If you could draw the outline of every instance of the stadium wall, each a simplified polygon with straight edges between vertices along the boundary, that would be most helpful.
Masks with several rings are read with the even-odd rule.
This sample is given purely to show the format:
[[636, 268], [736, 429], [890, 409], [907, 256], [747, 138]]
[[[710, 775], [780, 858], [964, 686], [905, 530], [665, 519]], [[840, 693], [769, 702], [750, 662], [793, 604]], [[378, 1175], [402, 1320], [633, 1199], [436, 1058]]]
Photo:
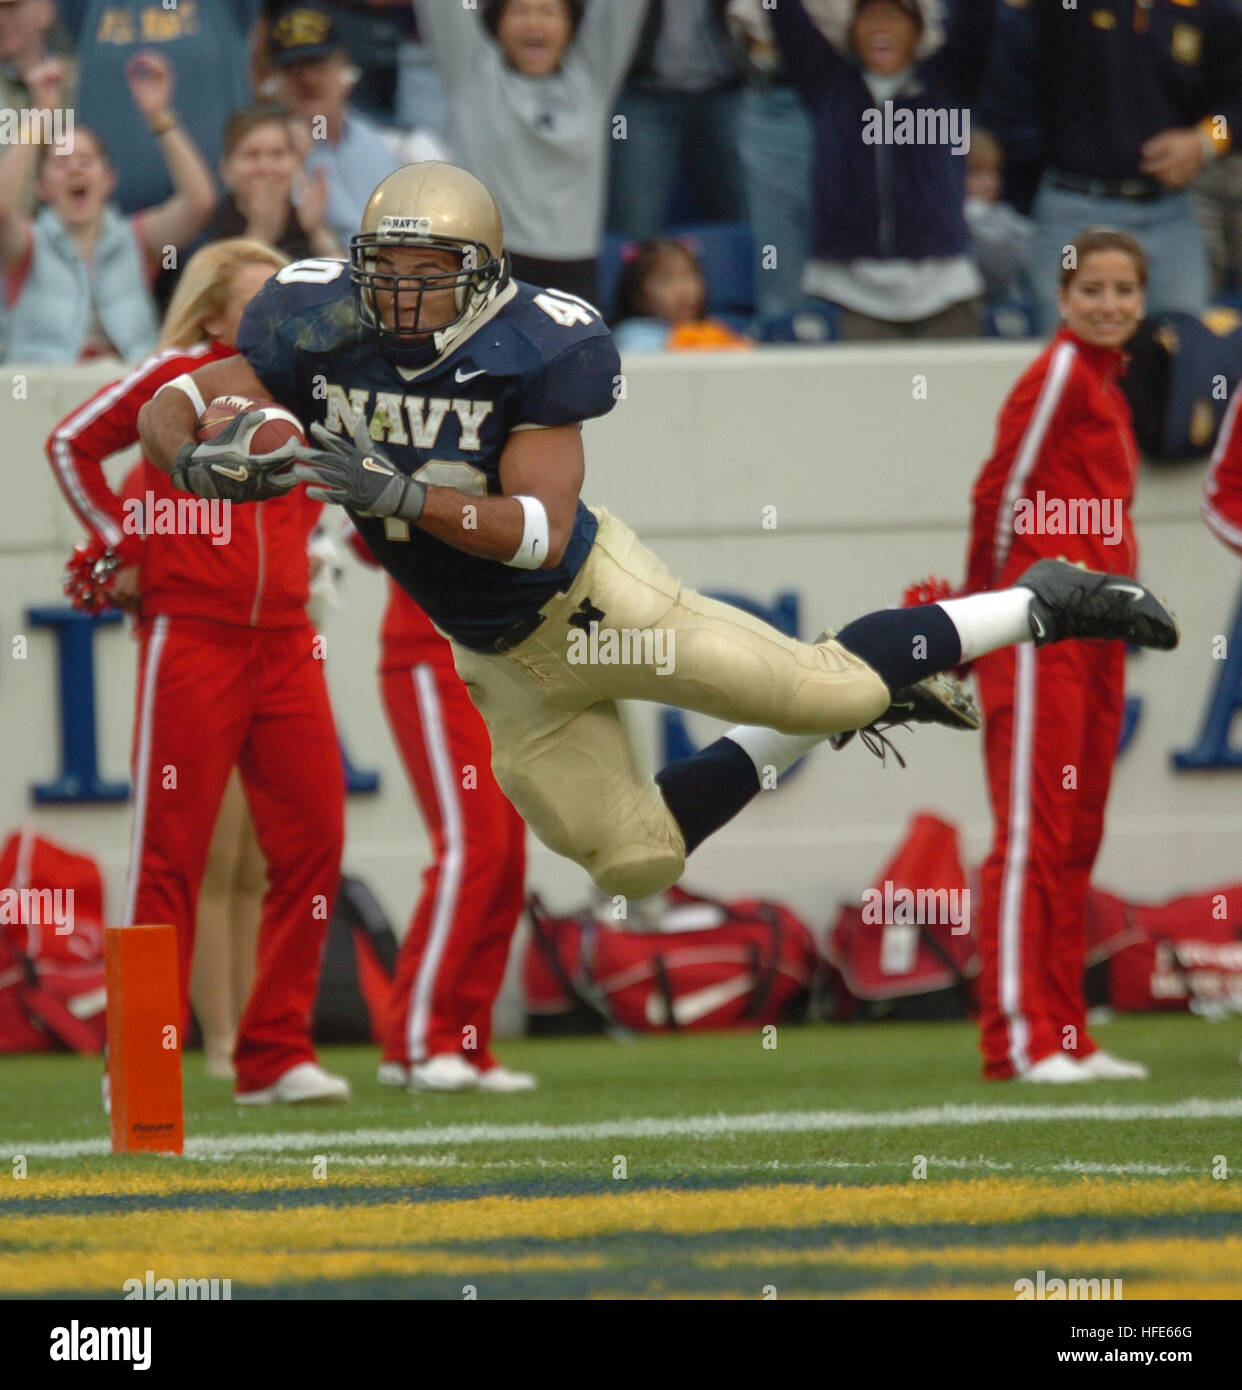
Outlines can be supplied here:
[[[686, 583], [775, 613], [805, 636], [898, 600], [904, 585], [934, 572], [958, 580], [963, 566], [970, 485], [990, 446], [995, 414], [1007, 390], [1037, 350], [1032, 344], [980, 344], [770, 349], [756, 354], [626, 359], [619, 405], [608, 418], [587, 425], [587, 499], [624, 517]], [[1211, 699], [1227, 670], [1217, 638], [1238, 642], [1239, 564], [1212, 538], [1198, 517], [1202, 463], [1143, 472], [1136, 512], [1144, 573], [1180, 614], [1184, 643], [1176, 654], [1135, 654], [1128, 671], [1138, 724], [1118, 764], [1098, 884], [1154, 900], [1242, 877], [1242, 769], [1177, 770], [1172, 757], [1197, 745]], [[0, 674], [1, 829], [32, 823], [44, 834], [97, 855], [105, 871], [110, 911], [119, 909], [127, 854], [129, 803], [34, 806], [31, 787], [56, 779], [59, 759], [57, 655], [53, 636], [28, 621], [31, 608], [61, 605], [61, 567], [80, 534], [43, 456], [43, 442], [53, 423], [110, 377], [107, 368], [87, 367], [0, 375], [0, 427], [9, 458], [0, 522], [0, 612], [5, 648]], [[932, 810], [961, 825], [968, 862], [985, 853], [989, 827], [978, 738], [925, 730], [897, 736], [910, 767], [881, 766], [855, 743], [840, 754], [820, 750], [694, 855], [685, 884], [717, 894], [779, 895], [821, 927], [841, 900], [857, 901], [917, 810]], [[343, 739], [354, 767], [380, 773], [380, 790], [349, 800], [346, 869], [368, 880], [402, 931], [426, 861], [426, 840], [382, 715], [374, 674], [385, 581], [346, 556], [341, 608], [325, 620], [328, 678]], [[95, 699], [100, 775], [126, 780], [135, 672], [135, 646], [123, 625], [95, 632]], [[586, 898], [586, 875], [534, 844], [529, 883], [554, 905], [569, 906]], [[669, 733], [656, 707], [635, 707], [630, 713], [649, 758], [662, 761]], [[681, 732], [700, 745], [721, 727], [690, 715]], [[108, 468], [118, 481], [133, 455]]]

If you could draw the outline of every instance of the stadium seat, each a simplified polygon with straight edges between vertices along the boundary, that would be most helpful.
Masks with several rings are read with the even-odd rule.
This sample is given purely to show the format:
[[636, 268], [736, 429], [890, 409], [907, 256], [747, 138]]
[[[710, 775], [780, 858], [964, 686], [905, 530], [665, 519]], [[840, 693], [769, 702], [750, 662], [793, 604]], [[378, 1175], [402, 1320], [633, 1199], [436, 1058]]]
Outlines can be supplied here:
[[816, 345], [837, 340], [839, 336], [835, 307], [827, 303], [812, 306], [808, 305], [792, 313], [769, 319], [759, 325], [757, 332], [758, 341], [765, 344], [793, 344]]
[[669, 231], [669, 235], [689, 244], [701, 262], [708, 284], [707, 312], [717, 318], [724, 311], [753, 313], [755, 296], [754, 241], [749, 225], [739, 223], [682, 225]]

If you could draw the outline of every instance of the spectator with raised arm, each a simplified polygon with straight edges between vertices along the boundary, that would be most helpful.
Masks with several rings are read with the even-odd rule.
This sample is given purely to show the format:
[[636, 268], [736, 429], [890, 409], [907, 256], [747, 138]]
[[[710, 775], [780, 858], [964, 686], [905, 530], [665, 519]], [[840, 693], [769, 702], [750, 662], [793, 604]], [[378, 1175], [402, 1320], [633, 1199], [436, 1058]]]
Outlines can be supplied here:
[[810, 0], [784, 0], [769, 16], [785, 61], [810, 111], [815, 135], [812, 248], [802, 284], [807, 293], [837, 305], [842, 338], [861, 340], [974, 336], [980, 331], [981, 275], [972, 258], [970, 235], [964, 215], [966, 154], [969, 146], [970, 101], [985, 64], [991, 36], [994, 0], [955, 0], [939, 42], [928, 0], [864, 0], [836, 5], [839, 42], [831, 42], [809, 14]]
[[[153, 52], [136, 54], [127, 72], [133, 104], [157, 136], [175, 191], [163, 204], [127, 218], [110, 201], [117, 185], [114, 167], [98, 135], [78, 124], [70, 153], [16, 143], [0, 154], [0, 254], [11, 312], [8, 359], [28, 363], [67, 364], [102, 355], [114, 355], [129, 363], [142, 359], [154, 346], [159, 324], [150, 287], [170, 249], [188, 245], [211, 214], [216, 194], [207, 166], [170, 107], [174, 77], [166, 60]], [[61, 105], [65, 70], [55, 59], [30, 73], [31, 96], [40, 108]], [[20, 193], [32, 165], [40, 158], [39, 193], [46, 205], [33, 220], [19, 213]]]
[[76, 112], [78, 120], [104, 135], [111, 149], [126, 156], [118, 161], [115, 203], [126, 216], [166, 202], [173, 190], [162, 154], [160, 132], [150, 130], [130, 101], [127, 92], [129, 64], [139, 51], [154, 50], [177, 73], [181, 116], [188, 135], [213, 170], [221, 157], [223, 132], [229, 113], [251, 103], [250, 77], [252, 34], [263, 0], [182, 0], [176, 4], [153, 0], [58, 0], [59, 17], [80, 60]]
[[[61, 52], [63, 36], [57, 32], [55, 0], [0, 0], [0, 109], [20, 111], [32, 107], [32, 101], [27, 79], [31, 72], [51, 58], [59, 58], [65, 67], [66, 75], [63, 100], [72, 106], [73, 64], [69, 56]], [[35, 176], [33, 169], [21, 197], [20, 211], [32, 216], [36, 208]]]
[[614, 101], [646, 11], [648, 0], [594, 0], [585, 9], [581, 0], [484, 0], [479, 14], [436, 0], [415, 0], [420, 27], [433, 46], [447, 90], [450, 142], [457, 161], [490, 187], [502, 212], [505, 244], [515, 276], [595, 301], [597, 264], [603, 229], [610, 123]]

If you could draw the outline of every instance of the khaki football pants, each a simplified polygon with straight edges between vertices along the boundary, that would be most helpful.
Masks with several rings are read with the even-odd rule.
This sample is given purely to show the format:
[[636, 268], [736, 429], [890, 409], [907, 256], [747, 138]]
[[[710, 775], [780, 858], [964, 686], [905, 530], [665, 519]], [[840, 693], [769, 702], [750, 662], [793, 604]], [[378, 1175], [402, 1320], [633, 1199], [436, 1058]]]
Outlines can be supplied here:
[[[650, 771], [639, 765], [614, 703], [623, 699], [652, 700], [738, 723], [764, 725], [791, 734], [830, 734], [868, 725], [889, 707], [890, 691], [873, 668], [832, 640], [816, 646], [799, 642], [736, 608], [684, 588], [624, 523], [598, 508], [598, 539], [567, 595], [558, 595], [544, 605], [545, 622], [529, 637], [504, 654], [479, 653], [452, 643], [456, 668], [491, 733], [493, 771], [503, 791], [543, 844], [582, 865], [605, 894], [639, 898], [666, 889], [681, 877], [686, 853], [684, 839]], [[597, 643], [589, 643], [589, 621], [598, 612]]]

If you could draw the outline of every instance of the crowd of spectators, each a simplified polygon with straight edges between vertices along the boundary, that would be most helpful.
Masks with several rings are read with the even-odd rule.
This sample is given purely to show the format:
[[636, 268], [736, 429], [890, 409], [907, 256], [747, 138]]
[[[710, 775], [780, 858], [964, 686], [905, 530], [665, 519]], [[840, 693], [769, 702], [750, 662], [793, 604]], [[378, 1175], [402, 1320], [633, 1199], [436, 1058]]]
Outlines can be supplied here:
[[182, 263], [207, 241], [236, 235], [265, 241], [291, 257], [344, 255], [371, 189], [400, 163], [445, 157], [474, 171], [498, 197], [515, 274], [595, 301], [633, 347], [736, 347], [738, 340], [781, 341], [790, 320], [818, 321], [817, 335], [855, 340], [1052, 331], [1062, 250], [1085, 225], [1109, 225], [1135, 234], [1151, 262], [1150, 311], [1202, 312], [1214, 297], [1242, 301], [1242, 155], [1231, 148], [1242, 117], [1241, 0], [1103, 0], [1091, 7], [1013, 0], [596, 0], [126, 0], [0, 0], [0, 104], [9, 111], [72, 111], [74, 152], [8, 141], [0, 149], [1, 327], [9, 360], [70, 362], [105, 353], [132, 363], [150, 351]]

